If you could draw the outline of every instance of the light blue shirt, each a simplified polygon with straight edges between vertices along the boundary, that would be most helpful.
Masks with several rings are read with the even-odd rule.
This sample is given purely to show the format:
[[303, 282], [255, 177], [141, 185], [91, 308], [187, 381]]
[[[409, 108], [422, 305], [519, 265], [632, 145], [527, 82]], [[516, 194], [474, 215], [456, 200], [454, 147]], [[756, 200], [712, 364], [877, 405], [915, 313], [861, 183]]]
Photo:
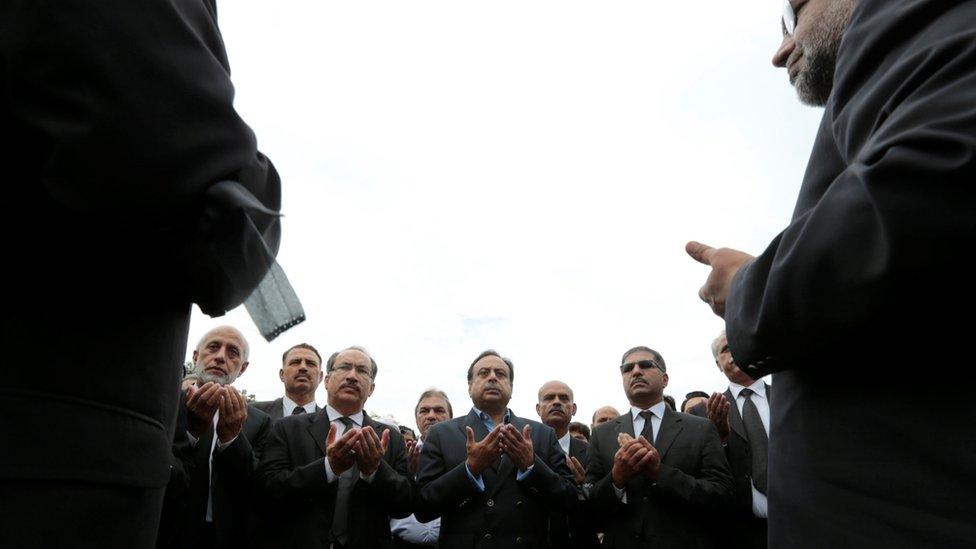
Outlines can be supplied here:
[[[472, 411], [482, 420], [486, 428], [489, 432], [497, 426], [494, 420], [486, 413], [472, 406]], [[482, 475], [475, 477], [465, 461], [465, 469], [469, 478], [475, 486], [480, 492], [484, 492], [486, 488]], [[534, 464], [523, 470], [519, 470], [516, 477], [516, 481], [521, 481], [529, 475], [533, 468]], [[502, 423], [510, 423], [511, 411], [507, 409]]]

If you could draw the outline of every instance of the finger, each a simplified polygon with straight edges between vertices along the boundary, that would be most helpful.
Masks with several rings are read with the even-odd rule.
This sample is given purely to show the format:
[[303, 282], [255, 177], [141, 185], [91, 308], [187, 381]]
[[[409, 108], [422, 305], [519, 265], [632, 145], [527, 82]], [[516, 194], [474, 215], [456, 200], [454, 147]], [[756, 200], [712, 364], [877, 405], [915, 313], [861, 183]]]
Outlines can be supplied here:
[[626, 433], [619, 433], [618, 436], [618, 444], [621, 448], [629, 442], [629, 441], [633, 440], [633, 437]]
[[571, 465], [574, 470], [580, 473], [584, 473], [585, 469], [579, 461], [575, 456], [570, 456], [569, 461]]
[[336, 440], [337, 427], [333, 424], [331, 424], [327, 437], [327, 447], [332, 447]]
[[383, 432], [382, 436], [379, 441], [380, 445], [379, 444], [380, 453], [385, 454], [389, 446], [390, 437], [390, 433], [388, 429]]
[[635, 468], [636, 466], [643, 458], [648, 452], [647, 448], [640, 447], [639, 451], [632, 455], [626, 459], [628, 466]]
[[639, 470], [655, 462], [656, 460], [656, 452], [649, 452], [636, 464], [635, 468]]
[[466, 430], [467, 444], [471, 445], [475, 444], [474, 435], [474, 433], [471, 427], [466, 427], [465, 430]]
[[531, 441], [531, 429], [529, 424], [526, 424], [523, 428], [522, 433], [522, 437], [525, 442]]
[[689, 241], [686, 245], [685, 250], [687, 254], [700, 263], [711, 266], [711, 260], [715, 253], [716, 249], [704, 244], [694, 241]]

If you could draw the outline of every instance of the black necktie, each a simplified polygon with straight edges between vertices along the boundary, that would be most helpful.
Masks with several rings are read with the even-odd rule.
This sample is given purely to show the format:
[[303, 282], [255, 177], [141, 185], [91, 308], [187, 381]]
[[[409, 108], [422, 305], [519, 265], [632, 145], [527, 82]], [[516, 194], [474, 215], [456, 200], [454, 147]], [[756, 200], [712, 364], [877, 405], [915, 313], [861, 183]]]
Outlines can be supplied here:
[[651, 410], [644, 410], [639, 413], [640, 416], [644, 418], [644, 425], [640, 434], [653, 445], [654, 443], [654, 437], [652, 421], [654, 414]]
[[[306, 410], [301, 406], [296, 406], [293, 411], [291, 415], [296, 415], [305, 414]], [[345, 418], [343, 419], [347, 419], [349, 418]]]
[[[332, 526], [332, 533], [335, 541], [344, 546], [348, 543], [348, 508], [352, 492], [359, 474], [358, 467], [354, 464], [351, 468], [342, 473], [339, 477]], [[355, 427], [354, 422], [349, 418], [344, 416], [337, 419], [346, 429], [336, 436], [340, 436], [350, 429]]]
[[752, 475], [753, 483], [758, 491], [765, 494], [767, 489], [768, 441], [768, 437], [757, 408], [751, 397], [755, 392], [747, 388], [742, 390], [740, 394], [746, 396], [742, 411], [742, 419], [749, 439], [750, 447]]

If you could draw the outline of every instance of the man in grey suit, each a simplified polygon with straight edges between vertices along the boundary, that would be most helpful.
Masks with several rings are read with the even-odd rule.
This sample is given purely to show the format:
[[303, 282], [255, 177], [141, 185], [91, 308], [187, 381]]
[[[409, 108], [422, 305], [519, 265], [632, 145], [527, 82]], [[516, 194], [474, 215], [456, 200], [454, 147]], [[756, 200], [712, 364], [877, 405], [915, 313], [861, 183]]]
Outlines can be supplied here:
[[717, 532], [702, 526], [709, 514], [718, 512], [731, 501], [732, 479], [717, 430], [710, 420], [670, 410], [664, 403], [663, 392], [668, 380], [664, 358], [649, 347], [636, 347], [624, 353], [620, 368], [624, 389], [632, 409], [619, 417], [596, 427], [591, 437], [588, 454], [587, 477], [590, 512], [597, 522], [597, 529], [605, 533], [603, 544], [619, 548], [668, 547], [719, 547]]
[[436, 424], [428, 432], [422, 449], [419, 478], [420, 496], [416, 512], [418, 520], [425, 521], [438, 516], [442, 518], [439, 546], [445, 548], [470, 548], [479, 544], [498, 546], [545, 547], [549, 512], [556, 510], [569, 513], [577, 503], [577, 490], [553, 430], [541, 423], [515, 416], [507, 407], [511, 397], [514, 371], [512, 362], [491, 350], [481, 353], [469, 367], [467, 376], [473, 407], [467, 415]]
[[258, 402], [252, 404], [257, 408], [267, 413], [274, 421], [289, 415], [318, 412], [320, 409], [315, 401], [315, 392], [322, 378], [322, 361], [320, 353], [311, 345], [306, 343], [300, 343], [286, 350], [282, 356], [282, 366], [279, 372], [279, 376], [285, 388], [285, 395], [274, 400]]
[[771, 387], [762, 380], [754, 380], [736, 365], [730, 351], [724, 329], [711, 345], [717, 366], [729, 380], [729, 386], [724, 393], [715, 393], [709, 398], [707, 406], [708, 416], [715, 424], [723, 444], [734, 480], [733, 505], [725, 515], [728, 525], [727, 546], [739, 548], [758, 549], [767, 547], [767, 484], [768, 440], [770, 413], [770, 397]]

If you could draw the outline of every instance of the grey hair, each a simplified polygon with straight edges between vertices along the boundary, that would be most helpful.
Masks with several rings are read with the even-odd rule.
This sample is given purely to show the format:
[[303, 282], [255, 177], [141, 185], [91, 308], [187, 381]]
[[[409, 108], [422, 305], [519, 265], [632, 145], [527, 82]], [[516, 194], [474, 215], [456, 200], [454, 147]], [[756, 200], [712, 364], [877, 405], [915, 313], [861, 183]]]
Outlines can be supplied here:
[[415, 407], [415, 414], [416, 416], [420, 403], [425, 399], [434, 396], [442, 398], [447, 405], [448, 411], [452, 419], [454, 417], [451, 403], [446, 393], [439, 389], [432, 387], [424, 391], [420, 396]]
[[237, 333], [240, 337], [243, 347], [242, 352], [243, 362], [248, 362], [249, 354], [249, 343], [243, 335], [237, 328], [227, 325], [222, 325], [207, 331], [200, 339], [195, 349], [198, 353], [201, 350], [208, 336], [213, 332], [220, 329], [230, 329]]
[[326, 363], [326, 373], [330, 373], [334, 366], [337, 356], [344, 351], [353, 350], [359, 351], [368, 357], [370, 361], [372, 372], [371, 379], [375, 381], [378, 371], [378, 367], [376, 362], [367, 350], [363, 347], [354, 345], [335, 352], [330, 356]]
[[654, 358], [660, 365], [662, 372], [666, 373], [666, 364], [661, 354], [651, 348], [644, 346], [637, 346], [630, 349], [623, 354], [621, 361], [622, 366], [626, 361], [627, 357], [636, 352], [641, 351], [647, 352], [654, 356]]
[[720, 343], [721, 340], [726, 334], [725, 330], [722, 330], [716, 338], [712, 341], [711, 346], [711, 350], [713, 357], [717, 362], [718, 355], [720, 351], [721, 344]]

